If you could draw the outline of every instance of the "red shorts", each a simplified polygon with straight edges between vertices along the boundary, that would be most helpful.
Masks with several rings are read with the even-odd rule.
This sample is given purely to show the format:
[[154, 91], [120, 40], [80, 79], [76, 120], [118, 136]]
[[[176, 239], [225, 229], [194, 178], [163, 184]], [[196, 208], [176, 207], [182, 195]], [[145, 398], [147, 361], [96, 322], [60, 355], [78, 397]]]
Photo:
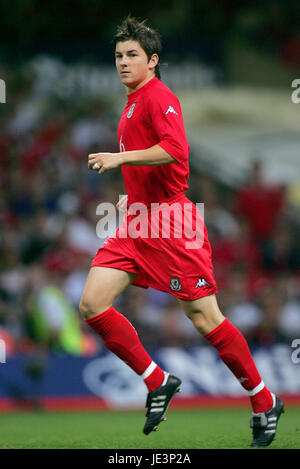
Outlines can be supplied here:
[[146, 288], [151, 287], [161, 291], [167, 292], [182, 300], [193, 300], [216, 293], [217, 289], [214, 277], [211, 255], [211, 248], [202, 216], [197, 208], [183, 193], [164, 202], [164, 208], [152, 208], [151, 211], [144, 210], [133, 213], [132, 205], [124, 217], [123, 222], [114, 235], [107, 239], [92, 261], [91, 266], [98, 266], [109, 267], [137, 274], [138, 276], [132, 284]]

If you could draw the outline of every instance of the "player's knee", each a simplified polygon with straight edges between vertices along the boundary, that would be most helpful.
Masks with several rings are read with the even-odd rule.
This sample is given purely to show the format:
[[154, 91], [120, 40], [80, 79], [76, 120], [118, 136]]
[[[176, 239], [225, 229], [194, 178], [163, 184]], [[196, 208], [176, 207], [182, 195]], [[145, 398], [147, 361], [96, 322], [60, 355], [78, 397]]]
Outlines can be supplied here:
[[193, 323], [194, 327], [203, 335], [205, 335], [216, 327], [225, 319], [219, 308], [216, 300], [215, 295], [201, 298], [202, 299], [181, 303], [183, 308], [186, 315]]
[[185, 312], [186, 316], [191, 320], [195, 328], [203, 335], [204, 335], [210, 332], [222, 322], [225, 318], [220, 311], [203, 311], [200, 309], [194, 308]]
[[79, 306], [79, 310], [81, 314], [84, 319], [89, 319], [105, 311], [110, 306], [106, 306], [103, 302], [103, 304], [98, 303], [97, 305], [94, 301], [88, 301], [90, 300], [86, 297], [84, 295], [81, 299]]
[[190, 312], [186, 313], [187, 317], [191, 320], [195, 328], [202, 334], [206, 334], [206, 333], [208, 326], [208, 322], [206, 318], [202, 313], [198, 311], [199, 312]]
[[79, 310], [81, 314], [84, 319], [89, 319], [92, 315], [92, 307], [90, 303], [83, 297], [82, 297], [79, 304]]

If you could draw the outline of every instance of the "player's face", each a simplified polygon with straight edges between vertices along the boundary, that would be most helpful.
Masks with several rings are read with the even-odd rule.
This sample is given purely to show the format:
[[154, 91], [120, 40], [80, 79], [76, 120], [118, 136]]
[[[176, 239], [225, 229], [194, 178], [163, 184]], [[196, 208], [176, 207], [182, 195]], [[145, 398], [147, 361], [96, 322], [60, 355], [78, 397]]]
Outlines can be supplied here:
[[118, 42], [116, 45], [115, 55], [116, 59], [116, 67], [121, 80], [127, 89], [127, 93], [130, 93], [136, 90], [142, 86], [148, 81], [155, 76], [155, 67], [158, 62], [158, 55], [154, 53], [149, 61], [147, 55], [145, 52], [137, 41], [129, 40], [122, 42]]

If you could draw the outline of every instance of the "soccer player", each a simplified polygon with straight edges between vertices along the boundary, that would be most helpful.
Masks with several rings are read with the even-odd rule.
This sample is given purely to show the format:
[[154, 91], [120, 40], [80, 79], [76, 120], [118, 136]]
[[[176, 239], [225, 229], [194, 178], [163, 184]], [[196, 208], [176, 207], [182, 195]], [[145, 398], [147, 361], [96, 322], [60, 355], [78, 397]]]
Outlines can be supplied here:
[[[253, 430], [252, 446], [268, 446], [274, 438], [278, 419], [283, 410], [283, 402], [266, 387], [256, 367], [245, 339], [239, 331], [220, 311], [216, 298], [217, 288], [214, 278], [210, 246], [205, 225], [197, 225], [204, 238], [190, 247], [188, 243], [200, 213], [196, 207], [184, 194], [187, 189], [189, 149], [179, 100], [160, 80], [159, 63], [161, 51], [161, 42], [157, 31], [129, 16], [118, 28], [115, 38], [115, 58], [117, 71], [127, 93], [128, 102], [121, 117], [118, 129], [119, 153], [91, 153], [88, 158], [88, 168], [102, 174], [109, 170], [121, 167], [128, 200], [128, 207], [123, 222], [114, 235], [107, 240], [94, 257], [80, 304], [80, 310], [87, 323], [101, 336], [106, 347], [133, 369], [144, 381], [148, 389], [146, 421], [143, 431], [146, 435], [158, 428], [158, 424], [163, 420], [170, 401], [180, 388], [181, 380], [161, 369], [151, 358], [143, 346], [135, 329], [127, 319], [112, 306], [115, 298], [131, 284], [143, 287], [152, 287], [174, 295], [195, 327], [217, 350], [220, 357], [249, 394], [253, 412], [250, 423]], [[156, 236], [131, 236], [130, 226], [135, 226], [136, 217], [150, 231], [156, 228]], [[173, 212], [169, 236], [164, 234], [166, 215]], [[141, 203], [147, 209], [140, 217], [134, 207]], [[184, 221], [188, 229], [178, 235]], [[124, 199], [118, 205], [119, 210], [127, 204]], [[164, 202], [163, 210], [157, 210], [157, 204]], [[161, 225], [159, 215], [160, 211], [162, 216]]]

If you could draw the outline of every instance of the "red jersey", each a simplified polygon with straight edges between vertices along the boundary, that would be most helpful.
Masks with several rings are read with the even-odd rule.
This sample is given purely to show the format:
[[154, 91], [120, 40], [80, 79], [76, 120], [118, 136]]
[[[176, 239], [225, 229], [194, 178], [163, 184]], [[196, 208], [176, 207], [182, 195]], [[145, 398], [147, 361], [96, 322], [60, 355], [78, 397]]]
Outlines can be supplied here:
[[189, 167], [188, 163], [189, 147], [186, 136], [180, 103], [178, 99], [165, 84], [155, 77], [138, 90], [128, 95], [128, 101], [120, 120], [118, 130], [118, 140], [121, 151], [130, 151], [147, 149], [157, 144], [176, 160], [176, 162], [162, 165], [122, 165], [122, 172], [125, 186], [128, 197], [128, 206], [137, 202], [149, 205], [153, 202], [160, 202], [188, 190], [187, 182], [189, 174]]

